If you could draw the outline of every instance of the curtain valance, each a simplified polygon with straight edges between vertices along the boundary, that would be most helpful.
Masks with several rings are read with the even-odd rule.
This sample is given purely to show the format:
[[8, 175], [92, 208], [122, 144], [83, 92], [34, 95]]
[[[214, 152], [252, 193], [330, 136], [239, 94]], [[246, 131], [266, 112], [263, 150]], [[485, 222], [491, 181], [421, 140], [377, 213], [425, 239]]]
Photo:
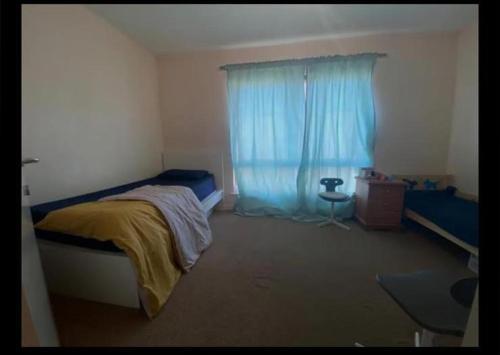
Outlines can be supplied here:
[[359, 53], [361, 54], [343, 55], [338, 55], [326, 56], [303, 58], [282, 60], [259, 62], [255, 62], [232, 64], [224, 65], [218, 69], [228, 71], [243, 69], [256, 68], [263, 68], [284, 66], [291, 65], [304, 65], [318, 63], [323, 63], [347, 60], [352, 60], [358, 58], [375, 58], [384, 57], [388, 55], [384, 53]]

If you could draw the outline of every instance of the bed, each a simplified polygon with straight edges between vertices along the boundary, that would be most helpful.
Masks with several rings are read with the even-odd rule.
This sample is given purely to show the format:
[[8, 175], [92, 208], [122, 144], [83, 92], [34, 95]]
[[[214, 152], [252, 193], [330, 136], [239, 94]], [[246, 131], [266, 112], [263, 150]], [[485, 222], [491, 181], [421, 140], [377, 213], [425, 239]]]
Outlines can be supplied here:
[[[176, 185], [185, 186], [191, 188], [202, 204], [202, 205], [208, 217], [213, 210], [214, 204], [220, 200], [220, 192], [218, 193], [215, 186], [215, 180], [213, 174], [209, 174], [208, 176], [197, 179], [166, 179], [155, 177], [138, 181], [124, 185], [70, 198], [37, 205], [31, 208], [33, 223], [36, 224], [46, 216], [49, 212], [66, 207], [85, 202], [96, 201], [100, 198], [125, 192], [141, 186], [150, 185], [172, 186]], [[112, 252], [121, 252], [121, 250], [110, 241], [104, 242], [92, 239], [86, 239], [79, 237], [53, 232], [43, 230], [35, 229], [37, 238], [44, 240], [96, 250]]]
[[[145, 298], [143, 292], [137, 283], [136, 270], [127, 255], [110, 241], [103, 241], [43, 230], [35, 228], [48, 289], [52, 292], [94, 301], [136, 308], [140, 308]], [[204, 158], [200, 160], [199, 166], [213, 172], [201, 178], [193, 179], [187, 179], [157, 176], [115, 187], [65, 199], [36, 205], [31, 207], [32, 217], [35, 224], [52, 211], [75, 205], [98, 200], [107, 196], [119, 194], [145, 185], [159, 185], [168, 186], [173, 185], [190, 187], [200, 202], [206, 215], [209, 216], [217, 204], [223, 199], [223, 187], [220, 181], [222, 173], [219, 169], [221, 165], [220, 157], [210, 159]], [[192, 158], [190, 163], [184, 164], [178, 159], [171, 159], [168, 164], [164, 164], [164, 169], [168, 170], [173, 168], [186, 169], [192, 168], [196, 160]]]
[[407, 189], [405, 193], [404, 208], [404, 216], [420, 224], [452, 242], [471, 253], [474, 257], [478, 257], [479, 229], [478, 203], [475, 197], [457, 191], [449, 185], [453, 177], [449, 175], [396, 175], [392, 176], [407, 183]]

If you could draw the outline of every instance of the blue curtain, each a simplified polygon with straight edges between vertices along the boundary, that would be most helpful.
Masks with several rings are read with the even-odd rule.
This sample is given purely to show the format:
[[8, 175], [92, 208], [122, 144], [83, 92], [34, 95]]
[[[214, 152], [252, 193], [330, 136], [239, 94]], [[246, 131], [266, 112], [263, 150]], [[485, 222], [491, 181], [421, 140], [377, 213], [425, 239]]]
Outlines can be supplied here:
[[[372, 87], [372, 73], [376, 58], [372, 54], [341, 57], [333, 61], [310, 64], [307, 68], [307, 84], [305, 126], [305, 136], [303, 144], [303, 154], [297, 181], [300, 214], [306, 216], [328, 215], [331, 207], [329, 203], [317, 197], [321, 187], [319, 180], [323, 177], [337, 177], [343, 180], [344, 184], [337, 187], [337, 191], [345, 193], [352, 196], [355, 191], [355, 178], [361, 167], [373, 166], [373, 156], [375, 125], [375, 120]], [[336, 216], [347, 218], [352, 216], [354, 211], [354, 198], [348, 202], [335, 204]]]
[[304, 65], [287, 65], [276, 67], [250, 68], [228, 71], [228, 94], [232, 161], [239, 193], [235, 208], [237, 213], [248, 215], [264, 215], [291, 216], [297, 208], [297, 188], [296, 179], [302, 155], [302, 144], [304, 132], [305, 93], [304, 88]]
[[[372, 72], [377, 55], [362, 55], [335, 57], [329, 61], [298, 63], [294, 62], [278, 65], [241, 67], [228, 71], [228, 104], [229, 110], [232, 160], [239, 192], [235, 212], [242, 215], [287, 217], [304, 221], [317, 221], [329, 214], [330, 205], [317, 197], [322, 188], [318, 181], [323, 177], [341, 177], [345, 182], [336, 190], [352, 195], [355, 188], [355, 176], [361, 167], [372, 166], [375, 124], [372, 87]], [[353, 212], [353, 202], [336, 204], [337, 214], [343, 217], [350, 217]]]

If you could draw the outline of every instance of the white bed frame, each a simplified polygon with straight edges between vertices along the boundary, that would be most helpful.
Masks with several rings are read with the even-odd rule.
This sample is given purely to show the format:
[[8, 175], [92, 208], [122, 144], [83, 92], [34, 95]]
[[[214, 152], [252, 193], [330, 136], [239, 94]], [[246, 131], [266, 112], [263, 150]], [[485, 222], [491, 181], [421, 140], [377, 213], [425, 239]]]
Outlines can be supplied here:
[[[133, 264], [124, 252], [108, 252], [68, 245], [39, 239], [38, 243], [47, 286], [50, 292], [79, 298], [94, 301], [134, 308], [141, 308], [141, 299], [146, 307], [146, 300], [142, 295], [142, 291], [137, 283], [136, 272]], [[202, 201], [203, 209], [208, 217], [223, 198], [223, 181], [222, 156], [216, 153], [206, 154], [196, 154], [188, 152], [170, 152], [164, 155], [164, 170], [173, 168], [184, 169], [200, 169], [207, 170], [214, 174], [217, 190], [213, 192]]]

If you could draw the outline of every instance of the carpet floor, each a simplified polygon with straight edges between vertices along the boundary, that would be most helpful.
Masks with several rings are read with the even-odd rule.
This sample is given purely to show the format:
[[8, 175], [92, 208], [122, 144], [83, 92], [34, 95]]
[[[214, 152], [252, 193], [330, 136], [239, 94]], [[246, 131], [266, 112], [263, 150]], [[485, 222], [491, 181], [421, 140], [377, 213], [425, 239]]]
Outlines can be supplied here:
[[[367, 231], [354, 221], [347, 222], [352, 228], [349, 232], [334, 226], [320, 228], [315, 225], [263, 217], [240, 217], [227, 212], [215, 212], [210, 219], [215, 243], [202, 255], [194, 269], [181, 278], [161, 312], [154, 320], [148, 320], [143, 311], [55, 295], [50, 296], [62, 346], [346, 346], [351, 347], [357, 341], [367, 346], [413, 346], [414, 332], [420, 329], [380, 287], [374, 278], [377, 273], [391, 273], [410, 272], [423, 269], [446, 270], [460, 277], [468, 277], [473, 273], [467, 269], [464, 253], [450, 243], [413, 227], [398, 231]], [[442, 336], [437, 339], [437, 346], [459, 346], [460, 338]]]

